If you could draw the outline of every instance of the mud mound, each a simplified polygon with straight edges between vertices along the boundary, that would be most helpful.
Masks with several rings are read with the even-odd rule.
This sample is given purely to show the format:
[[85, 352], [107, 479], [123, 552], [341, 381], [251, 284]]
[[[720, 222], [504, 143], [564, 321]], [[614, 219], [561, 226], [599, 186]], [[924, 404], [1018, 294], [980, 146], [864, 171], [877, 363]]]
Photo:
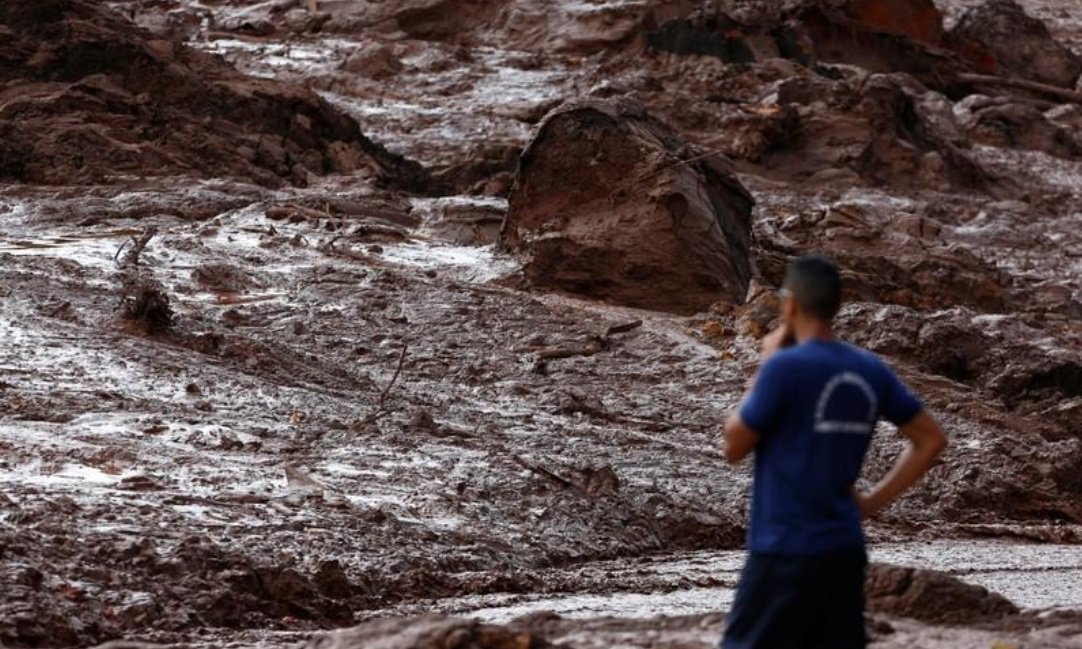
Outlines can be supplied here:
[[154, 40], [120, 15], [87, 0], [11, 0], [0, 8], [0, 179], [42, 183], [92, 183], [120, 175], [159, 176], [175, 174], [249, 179], [264, 185], [305, 184], [310, 174], [358, 172], [390, 186], [424, 191], [429, 181], [423, 169], [364, 137], [355, 121], [333, 108], [307, 89], [269, 80], [246, 77], [221, 60], [166, 40]]
[[932, 571], [885, 565], [872, 565], [869, 569], [866, 590], [868, 610], [939, 624], [975, 624], [983, 622], [997, 621], [1003, 617], [1018, 613], [1018, 608], [1007, 599], [984, 588], [968, 584], [945, 574]]
[[516, 631], [505, 627], [483, 624], [475, 620], [434, 616], [415, 618], [401, 618], [377, 621], [323, 636], [305, 645], [306, 649], [367, 649], [373, 647], [384, 649], [544, 649], [553, 645], [524, 631]]
[[292, 31], [313, 31], [353, 34], [376, 31], [390, 37], [469, 46], [483, 45], [513, 48], [522, 51], [591, 53], [631, 41], [638, 32], [641, 18], [638, 3], [575, 3], [529, 0], [389, 0], [381, 2], [349, 2], [321, 3], [319, 17], [306, 20], [299, 16], [273, 17], [273, 9], [255, 7], [254, 14], [260, 16], [260, 24], [277, 25]]
[[1076, 131], [1051, 119], [1037, 107], [1030, 103], [1003, 98], [992, 98], [979, 95], [974, 95], [959, 103], [957, 107], [962, 128], [973, 141], [1004, 148], [1015, 148], [1042, 151], [1055, 156], [1070, 159], [1082, 156], [1082, 139]]
[[942, 13], [932, 0], [841, 0], [833, 2], [802, 1], [783, 3], [752, 3], [756, 9], [740, 11], [730, 5], [728, 13], [714, 5], [666, 4], [647, 12], [643, 22], [643, 39], [650, 48], [677, 54], [713, 56], [729, 63], [745, 63], [785, 57], [824, 74], [836, 75], [835, 64], [859, 67], [871, 73], [906, 73], [926, 86], [959, 99], [973, 91], [971, 73], [1008, 76], [1073, 88], [1082, 70], [1082, 59], [1052, 38], [1044, 23], [1028, 15], [1012, 0], [992, 0], [969, 11], [952, 31], [945, 31]]
[[1044, 23], [1028, 15], [1023, 7], [1013, 0], [989, 0], [967, 11], [949, 35], [950, 46], [961, 54], [981, 72], [1019, 77], [1073, 89], [1082, 71], [1082, 58], [1053, 39]]
[[526, 276], [535, 285], [545, 286], [637, 307], [685, 313], [696, 312], [717, 301], [742, 302], [750, 279], [749, 249], [751, 197], [717, 156], [698, 156], [672, 130], [633, 104], [595, 103], [568, 106], [550, 114], [522, 156], [501, 235], [503, 248], [526, 257]]
[[287, 617], [329, 624], [347, 624], [352, 605], [363, 599], [335, 562], [325, 562], [310, 576], [291, 566], [256, 562], [240, 553], [225, 550], [202, 537], [191, 536], [174, 545], [150, 539], [114, 538], [98, 535], [81, 539], [77, 547], [54, 525], [39, 533], [21, 532], [0, 536], [0, 549], [5, 550], [0, 569], [7, 591], [0, 601], [0, 642], [7, 646], [89, 646], [150, 625], [158, 631], [175, 631], [193, 626], [230, 627], [268, 625]]
[[759, 102], [721, 123], [725, 141], [751, 143], [730, 150], [732, 155], [755, 162], [770, 173], [789, 181], [810, 179], [819, 184], [834, 179], [850, 185], [856, 177], [877, 184], [902, 188], [973, 189], [1000, 191], [1008, 186], [994, 178], [972, 157], [948, 99], [923, 87], [905, 74], [875, 74], [836, 81], [804, 76], [786, 78], [765, 88]]
[[965, 63], [939, 47], [943, 34], [942, 14], [930, 0], [851, 0], [840, 2], [760, 3], [759, 10], [738, 18], [719, 10], [716, 6], [693, 7], [687, 2], [683, 10], [670, 6], [649, 13], [644, 22], [646, 43], [652, 48], [675, 53], [713, 56], [727, 62], [745, 63], [783, 57], [813, 68], [825, 63], [844, 63], [880, 73], [901, 72], [910, 74], [932, 87], [943, 87], [959, 73], [969, 69]]

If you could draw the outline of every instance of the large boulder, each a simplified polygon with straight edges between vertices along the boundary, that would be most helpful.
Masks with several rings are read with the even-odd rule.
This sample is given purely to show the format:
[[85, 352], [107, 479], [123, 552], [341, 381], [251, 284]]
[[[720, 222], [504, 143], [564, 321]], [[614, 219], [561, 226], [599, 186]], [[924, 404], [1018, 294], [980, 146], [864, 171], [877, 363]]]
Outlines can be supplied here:
[[636, 104], [589, 102], [562, 107], [547, 116], [521, 158], [501, 236], [502, 248], [525, 257], [525, 273], [531, 283], [630, 306], [681, 313], [693, 313], [719, 301], [742, 303], [751, 277], [750, 251], [752, 198], [717, 154], [702, 155], [683, 142], [667, 125], [652, 117]]
[[989, 0], [967, 11], [949, 35], [950, 44], [980, 70], [987, 73], [1009, 75], [1073, 89], [1082, 71], [1082, 58], [1053, 39], [1044, 23], [1026, 13], [1023, 7], [1013, 0]]

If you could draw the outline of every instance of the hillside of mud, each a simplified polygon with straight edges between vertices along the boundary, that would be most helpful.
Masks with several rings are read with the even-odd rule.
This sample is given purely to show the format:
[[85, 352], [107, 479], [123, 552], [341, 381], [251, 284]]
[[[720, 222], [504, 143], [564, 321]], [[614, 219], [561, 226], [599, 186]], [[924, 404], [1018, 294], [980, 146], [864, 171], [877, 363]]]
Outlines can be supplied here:
[[305, 185], [311, 175], [356, 172], [398, 187], [424, 192], [428, 180], [422, 168], [366, 138], [355, 122], [303, 87], [245, 77], [223, 61], [175, 40], [155, 38], [97, 3], [74, 0], [46, 0], [42, 2], [7, 2], [0, 10], [0, 81], [3, 85], [3, 111], [0, 115], [0, 180], [53, 184], [110, 182], [122, 178], [178, 175], [233, 178], [276, 187], [283, 182]]
[[[1082, 537], [1082, 22], [1071, 0], [739, 1], [320, 0], [314, 13], [295, 1], [9, 0], [0, 6], [0, 584], [0, 645], [15, 647], [85, 646], [120, 638], [195, 646], [365, 646], [378, 636], [390, 646], [565, 646], [710, 646], [736, 577], [730, 553], [742, 546], [749, 470], [725, 466], [716, 450], [718, 428], [756, 368], [758, 338], [774, 324], [775, 290], [788, 258], [815, 249], [839, 260], [848, 290], [839, 333], [887, 358], [925, 400], [954, 442], [924, 483], [869, 526], [883, 561], [944, 570], [915, 577], [907, 567], [873, 571], [872, 647], [1070, 646], [1080, 640], [1077, 548]], [[902, 443], [882, 427], [863, 477], [869, 483], [886, 471]], [[593, 621], [537, 613], [550, 608], [586, 611]], [[511, 625], [489, 625], [426, 614], [479, 616]], [[338, 637], [314, 634], [373, 620]], [[975, 561], [977, 541], [995, 560]], [[1014, 604], [984, 588], [1007, 587]]]

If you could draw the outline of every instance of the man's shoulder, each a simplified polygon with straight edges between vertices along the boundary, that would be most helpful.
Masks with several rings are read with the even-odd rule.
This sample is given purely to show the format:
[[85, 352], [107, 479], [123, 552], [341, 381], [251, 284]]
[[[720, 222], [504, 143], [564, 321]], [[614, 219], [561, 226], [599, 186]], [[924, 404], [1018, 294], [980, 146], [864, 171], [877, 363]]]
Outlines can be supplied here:
[[807, 355], [800, 344], [780, 349], [764, 362], [764, 366], [770, 366], [771, 369], [792, 367], [799, 364], [806, 362]]
[[894, 371], [888, 362], [872, 351], [853, 343], [845, 343], [861, 364], [870, 375], [868, 378], [874, 377], [874, 380], [882, 381], [894, 375]]

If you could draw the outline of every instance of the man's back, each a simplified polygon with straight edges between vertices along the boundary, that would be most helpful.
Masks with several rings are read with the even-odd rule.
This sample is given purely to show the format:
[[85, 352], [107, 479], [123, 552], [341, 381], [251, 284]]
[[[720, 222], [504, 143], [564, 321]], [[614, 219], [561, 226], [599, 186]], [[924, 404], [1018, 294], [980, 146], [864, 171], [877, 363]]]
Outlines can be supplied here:
[[[835, 340], [832, 323], [842, 304], [841, 272], [831, 260], [810, 254], [791, 262], [779, 294], [781, 325], [762, 340], [763, 366], [738, 412], [731, 414], [725, 426], [725, 458], [735, 465], [753, 452], [756, 460], [748, 555], [720, 645], [721, 649], [865, 649], [863, 613], [866, 555], [860, 521], [885, 507], [926, 473], [947, 444], [945, 433], [883, 362], [868, 352]], [[890, 420], [911, 443], [891, 469], [867, 493], [858, 493], [854, 486], [879, 418]]]
[[749, 527], [749, 549], [756, 552], [801, 555], [822, 553], [862, 546], [861, 515], [851, 490], [859, 475], [877, 420], [881, 417], [898, 424], [908, 421], [921, 410], [921, 403], [900, 383], [888, 367], [872, 354], [847, 343], [816, 338], [778, 352], [763, 365], [756, 386], [740, 410], [742, 420], [761, 436], [756, 451], [751, 519]]

